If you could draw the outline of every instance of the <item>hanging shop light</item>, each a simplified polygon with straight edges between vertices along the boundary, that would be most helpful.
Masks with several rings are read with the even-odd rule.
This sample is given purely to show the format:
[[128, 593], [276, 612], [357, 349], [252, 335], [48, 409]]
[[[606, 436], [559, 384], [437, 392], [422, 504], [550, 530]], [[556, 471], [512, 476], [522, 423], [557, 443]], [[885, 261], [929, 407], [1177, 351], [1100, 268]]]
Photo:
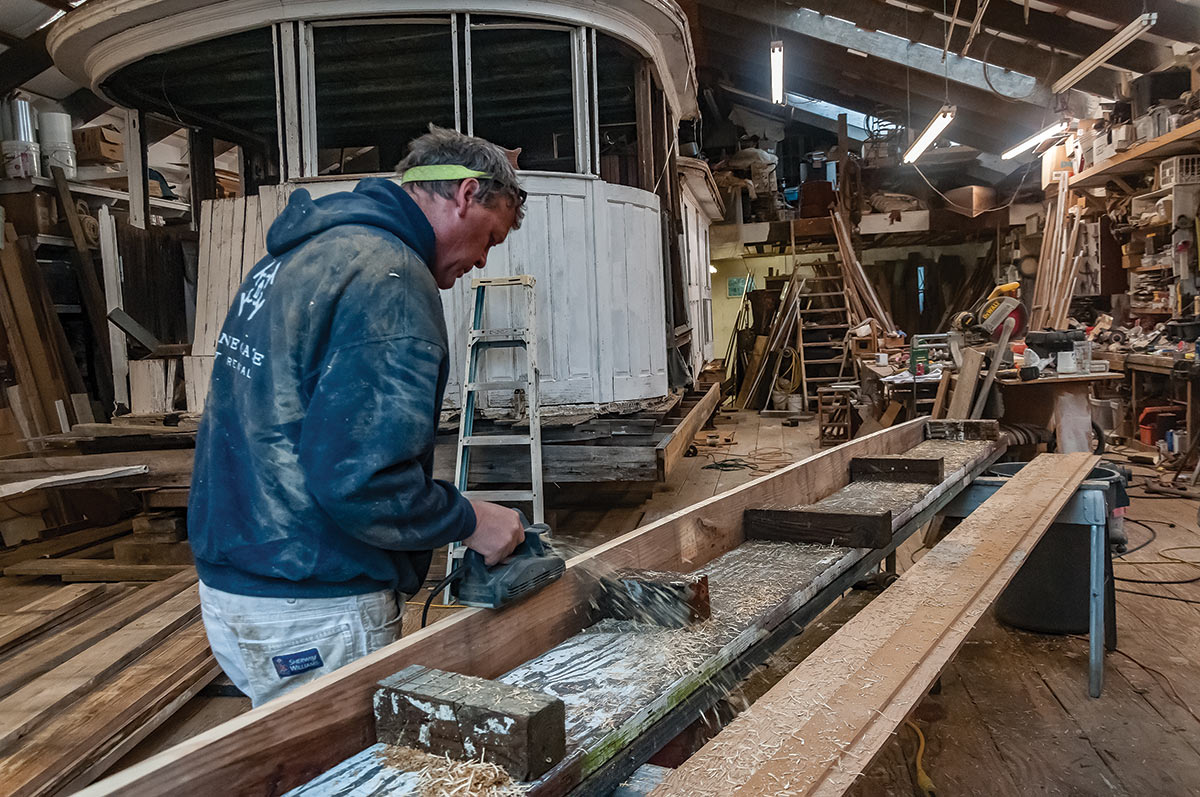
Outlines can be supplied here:
[[786, 104], [784, 85], [784, 75], [783, 42], [778, 40], [771, 43], [770, 51], [771, 93], [772, 103], [782, 105]]
[[1052, 92], [1056, 94], [1065, 92], [1139, 37], [1157, 22], [1157, 13], [1149, 12], [1140, 15], [1085, 59], [1055, 82], [1052, 87]]
[[956, 116], [956, 107], [952, 105], [944, 105], [938, 113], [930, 122], [914, 143], [909, 147], [903, 158], [903, 163], [914, 163], [924, 153], [949, 125]]
[[1065, 121], [1060, 121], [1039, 132], [1006, 151], [1001, 155], [1001, 159], [1010, 159], [1034, 148], [1048, 139], [1058, 136], [1067, 130], [1069, 124]]

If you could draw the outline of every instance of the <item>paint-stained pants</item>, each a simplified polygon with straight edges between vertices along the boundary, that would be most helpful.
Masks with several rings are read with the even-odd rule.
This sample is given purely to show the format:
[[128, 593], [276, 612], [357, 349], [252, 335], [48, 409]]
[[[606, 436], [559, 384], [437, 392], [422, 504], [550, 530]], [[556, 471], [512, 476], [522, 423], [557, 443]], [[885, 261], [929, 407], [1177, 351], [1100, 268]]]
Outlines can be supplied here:
[[202, 617], [214, 657], [237, 688], [250, 697], [254, 707], [368, 654], [400, 638], [402, 606], [394, 592], [384, 591], [339, 598], [266, 598], [237, 595], [206, 587], [201, 581], [199, 589]]

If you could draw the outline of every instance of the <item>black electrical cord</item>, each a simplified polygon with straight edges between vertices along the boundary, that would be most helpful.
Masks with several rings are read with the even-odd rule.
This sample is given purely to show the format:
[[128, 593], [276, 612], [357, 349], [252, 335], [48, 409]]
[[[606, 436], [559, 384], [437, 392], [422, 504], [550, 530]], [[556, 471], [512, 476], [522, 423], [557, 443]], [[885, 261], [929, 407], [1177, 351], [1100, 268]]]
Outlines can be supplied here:
[[1190, 604], [1200, 605], [1200, 600], [1196, 600], [1167, 595], [1157, 594], [1119, 588], [1115, 588], [1116, 592], [1174, 601]]
[[421, 627], [423, 630], [427, 623], [428, 612], [435, 596], [452, 581], [458, 577], [462, 568], [461, 561], [450, 573], [431, 589], [430, 593], [425, 602], [423, 607], [421, 619]]
[[1146, 523], [1142, 521], [1129, 518], [1125, 518], [1126, 523], [1133, 523], [1141, 526], [1150, 531], [1150, 537], [1142, 543], [1119, 554], [1117, 558], [1120, 558], [1136, 552], [1144, 548], [1156, 540], [1157, 536], [1157, 532], [1150, 526]]

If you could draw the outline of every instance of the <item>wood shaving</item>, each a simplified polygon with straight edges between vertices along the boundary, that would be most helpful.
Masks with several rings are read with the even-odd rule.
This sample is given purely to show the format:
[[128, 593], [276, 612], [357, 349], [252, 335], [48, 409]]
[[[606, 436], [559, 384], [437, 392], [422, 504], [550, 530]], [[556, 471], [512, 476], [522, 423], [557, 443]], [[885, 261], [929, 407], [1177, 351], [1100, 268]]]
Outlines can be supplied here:
[[519, 797], [526, 793], [525, 788], [513, 781], [508, 772], [496, 764], [482, 760], [478, 761], [462, 761], [432, 755], [412, 748], [388, 745], [381, 756], [387, 765], [396, 769], [417, 773], [418, 779], [416, 794], [420, 797]]

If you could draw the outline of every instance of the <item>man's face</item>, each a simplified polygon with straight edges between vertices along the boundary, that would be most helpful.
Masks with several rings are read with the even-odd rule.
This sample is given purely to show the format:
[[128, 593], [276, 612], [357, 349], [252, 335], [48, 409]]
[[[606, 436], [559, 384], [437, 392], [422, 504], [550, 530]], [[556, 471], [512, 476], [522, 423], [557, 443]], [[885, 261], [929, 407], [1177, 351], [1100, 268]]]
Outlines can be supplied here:
[[474, 179], [462, 180], [454, 199], [439, 199], [433, 214], [427, 214], [436, 234], [437, 252], [433, 271], [438, 287], [444, 290], [452, 288], [456, 281], [477, 267], [484, 268], [490, 249], [504, 241], [515, 220], [515, 209], [507, 202], [500, 200], [490, 207], [483, 206], [475, 198], [479, 183]]

